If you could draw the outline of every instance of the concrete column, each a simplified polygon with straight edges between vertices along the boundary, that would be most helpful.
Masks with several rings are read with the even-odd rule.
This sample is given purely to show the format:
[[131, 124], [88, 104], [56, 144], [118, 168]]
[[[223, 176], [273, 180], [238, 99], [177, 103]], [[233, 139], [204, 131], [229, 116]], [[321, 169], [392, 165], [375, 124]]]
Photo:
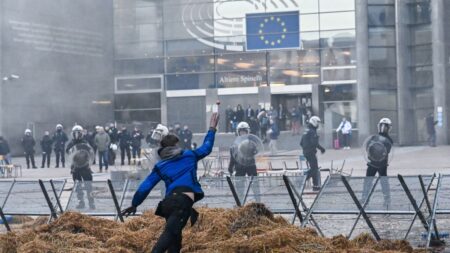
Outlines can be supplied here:
[[397, 77], [397, 88], [398, 123], [396, 122], [399, 126], [393, 126], [397, 128], [398, 136], [399, 145], [411, 145], [416, 142], [417, 136], [415, 127], [416, 125], [414, 120], [413, 99], [412, 93], [410, 88], [411, 80], [410, 69], [409, 71], [408, 64], [410, 63], [411, 53], [408, 47], [410, 34], [407, 24], [408, 12], [408, 7], [405, 1], [395, 1], [396, 29], [396, 47]]
[[369, 64], [368, 57], [369, 59], [368, 46], [368, 7], [367, 0], [356, 0], [356, 47], [357, 69], [357, 93], [358, 125], [358, 139], [361, 144], [370, 134], [370, 110], [369, 106], [370, 104], [369, 81]]
[[448, 120], [447, 116], [448, 114], [446, 93], [447, 94], [446, 82], [447, 78], [446, 65], [445, 28], [445, 16], [449, 14], [445, 12], [444, 2], [447, 0], [431, 0], [432, 13], [431, 17], [433, 52], [432, 56], [433, 62], [433, 88], [435, 112], [436, 116], [442, 115], [442, 122], [439, 122], [436, 128], [437, 134], [437, 144], [448, 144], [448, 135], [447, 131], [448, 127]]

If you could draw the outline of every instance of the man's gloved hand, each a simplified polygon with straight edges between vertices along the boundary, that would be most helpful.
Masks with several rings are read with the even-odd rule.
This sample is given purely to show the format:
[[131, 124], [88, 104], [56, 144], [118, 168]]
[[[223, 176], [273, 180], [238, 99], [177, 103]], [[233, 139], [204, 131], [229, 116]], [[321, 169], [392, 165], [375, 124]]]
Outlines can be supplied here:
[[135, 215], [136, 211], [137, 208], [133, 206], [131, 206], [127, 208], [123, 210], [122, 210], [121, 214], [123, 215], [121, 216], [125, 216], [127, 217], [132, 214], [133, 215]]
[[323, 155], [325, 153], [325, 149], [323, 148], [320, 149], [320, 150]]

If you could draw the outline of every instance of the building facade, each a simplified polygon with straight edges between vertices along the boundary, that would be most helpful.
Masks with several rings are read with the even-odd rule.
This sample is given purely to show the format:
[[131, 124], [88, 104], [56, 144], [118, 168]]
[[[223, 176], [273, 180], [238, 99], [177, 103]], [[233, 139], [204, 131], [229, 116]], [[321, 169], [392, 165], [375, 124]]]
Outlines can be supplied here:
[[[371, 133], [375, 132], [378, 120], [383, 117], [390, 117], [394, 124], [392, 135], [399, 144], [408, 145], [426, 142], [425, 116], [434, 111], [438, 122], [437, 129], [440, 143], [448, 143], [448, 128], [449, 104], [446, 98], [449, 92], [449, 77], [450, 25], [449, 21], [450, 1], [442, 0], [270, 0], [256, 1], [213, 0], [168, 0], [164, 1], [136, 0], [116, 0], [114, 4], [115, 64], [115, 117], [119, 122], [144, 121], [160, 121], [170, 124], [179, 122], [189, 124], [194, 131], [204, 131], [214, 103], [218, 100], [222, 101], [221, 112], [228, 106], [241, 105], [245, 108], [275, 107], [282, 106], [286, 111], [300, 104], [308, 108], [312, 113], [323, 117], [327, 141], [330, 145], [333, 137], [330, 133], [337, 127], [342, 117], [348, 118], [353, 124], [355, 141], [361, 141]], [[275, 13], [284, 11], [299, 11], [299, 33], [300, 44], [298, 48], [263, 50], [246, 50], [246, 15], [250, 13]], [[221, 128], [225, 128], [223, 120]]]

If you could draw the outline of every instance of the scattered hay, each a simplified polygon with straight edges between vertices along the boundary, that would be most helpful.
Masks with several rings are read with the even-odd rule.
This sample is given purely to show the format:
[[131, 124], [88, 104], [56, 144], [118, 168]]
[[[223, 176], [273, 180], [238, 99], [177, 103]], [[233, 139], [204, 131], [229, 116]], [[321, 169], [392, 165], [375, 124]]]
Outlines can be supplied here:
[[[290, 224], [285, 220], [279, 217], [275, 217], [264, 205], [252, 203], [241, 208], [231, 210], [204, 208], [199, 209], [200, 214], [198, 222], [192, 227], [188, 224], [183, 233], [183, 252], [214, 253], [238, 253], [261, 252], [283, 253], [306, 252], [346, 252], [350, 253], [375, 252], [413, 252], [412, 247], [405, 241], [385, 241], [377, 242], [368, 234], [362, 234], [350, 241], [343, 236], [336, 236], [330, 239], [321, 237], [312, 229], [308, 228], [302, 229]], [[54, 253], [71, 252], [127, 253], [138, 252], [149, 252], [155, 243], [164, 227], [165, 220], [147, 211], [141, 216], [128, 219], [125, 223], [121, 223], [106, 219], [97, 218], [69, 212], [64, 214], [52, 223], [39, 225], [15, 232], [0, 235], [0, 252], [5, 253], [23, 252], [27, 253], [56, 252]]]

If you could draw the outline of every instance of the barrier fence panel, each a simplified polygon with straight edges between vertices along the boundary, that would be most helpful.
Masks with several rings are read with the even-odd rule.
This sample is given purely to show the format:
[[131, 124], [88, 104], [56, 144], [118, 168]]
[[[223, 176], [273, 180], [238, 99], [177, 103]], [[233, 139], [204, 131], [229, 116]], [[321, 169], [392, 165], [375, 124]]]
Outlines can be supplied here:
[[[234, 208], [238, 206], [230, 188], [227, 178], [223, 177], [205, 177], [200, 179], [200, 183], [205, 194], [204, 198], [195, 204], [196, 208], [198, 206], [214, 208]], [[236, 180], [231, 178], [230, 178], [231, 181]]]
[[[160, 181], [152, 190], [144, 201], [138, 208], [138, 213], [141, 213], [147, 210], [151, 209], [155, 209], [160, 201], [164, 198], [165, 194], [165, 185], [163, 181]], [[123, 198], [118, 197], [122, 209], [129, 207], [131, 205], [133, 197], [136, 191], [139, 187], [142, 181], [143, 180], [129, 180]]]
[[[351, 195], [347, 189], [341, 176], [329, 176], [326, 180], [307, 213], [302, 225], [303, 227], [311, 224], [311, 216], [314, 215], [316, 224], [322, 231], [325, 236], [332, 236], [342, 234], [348, 234], [352, 231], [352, 226], [360, 214], [360, 210]], [[350, 184], [353, 185], [353, 193], [359, 200], [363, 204], [370, 195], [373, 188], [374, 184], [378, 179], [372, 177], [367, 179], [366, 177], [345, 177]], [[368, 224], [365, 224], [357, 229], [363, 229], [366, 233], [368, 230]]]
[[6, 181], [0, 181], [0, 204], [3, 209], [4, 205], [5, 201], [10, 193], [12, 187], [15, 180], [10, 180]]
[[[448, 243], [450, 231], [450, 175], [439, 175], [438, 179], [438, 183], [436, 187], [436, 191], [434, 197], [434, 201], [432, 202], [433, 208], [433, 214], [434, 214], [431, 218], [430, 226], [430, 230], [428, 234], [426, 239], [427, 241], [426, 246], [433, 245], [434, 236], [436, 233], [439, 237], [439, 239], [443, 239], [447, 241], [446, 250], [449, 250], [450, 244]], [[433, 228], [435, 227], [437, 228], [437, 233]]]
[[[426, 219], [424, 219], [424, 212], [429, 215], [429, 211], [425, 208], [424, 201], [425, 196], [418, 176], [408, 176], [404, 177], [391, 176], [387, 177], [379, 177], [375, 184], [372, 194], [366, 198], [366, 202], [363, 202], [368, 188], [367, 184], [373, 186], [369, 181], [374, 180], [370, 178], [363, 178], [362, 181], [364, 190], [359, 200], [373, 228], [381, 239], [403, 239], [409, 235], [411, 238], [420, 239], [420, 234], [427, 231]], [[352, 189], [361, 188], [361, 181], [350, 180], [349, 184]], [[432, 181], [432, 176], [423, 177], [424, 186], [427, 190]], [[358, 217], [353, 227], [361, 227], [362, 220]], [[419, 213], [421, 219], [415, 219]], [[360, 230], [353, 234], [360, 234]], [[403, 181], [403, 186], [399, 178]], [[353, 235], [350, 232], [349, 236]]]
[[[40, 185], [38, 180], [34, 181], [14, 181], [10, 190], [10, 192], [4, 203], [3, 208], [4, 214], [15, 215], [30, 215], [34, 216], [47, 215], [51, 215], [50, 207], [43, 190]], [[55, 189], [55, 192], [50, 181], [43, 181], [45, 191], [49, 198], [50, 204], [55, 211], [59, 209], [58, 204], [58, 200], [66, 182], [65, 180], [56, 180], [52, 182]], [[54, 195], [56, 191], [57, 195]]]
[[[65, 211], [74, 211], [89, 215], [102, 216], [116, 216], [117, 212], [111, 192], [107, 181], [76, 181], [70, 196]], [[113, 181], [112, 184], [119, 202], [122, 197], [122, 193], [126, 185], [126, 181]]]

